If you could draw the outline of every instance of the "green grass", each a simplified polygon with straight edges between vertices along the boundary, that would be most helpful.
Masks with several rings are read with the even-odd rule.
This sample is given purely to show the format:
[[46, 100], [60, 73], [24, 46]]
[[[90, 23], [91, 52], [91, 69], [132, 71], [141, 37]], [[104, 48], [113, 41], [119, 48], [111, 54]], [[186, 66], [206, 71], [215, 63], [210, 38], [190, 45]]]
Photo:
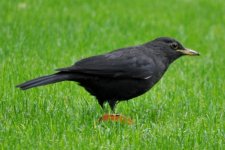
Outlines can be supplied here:
[[[225, 27], [225, 2], [221, 0], [216, 1], [194, 0], [177, 1], [173, 0], [164, 1], [134, 0], [113, 1], [107, 0], [100, 1], [66, 0], [38, 0], [34, 1], [28, 0], [1, 0], [0, 5], [0, 109], [0, 149], [7, 149], [225, 149], [225, 143], [225, 47]], [[104, 112], [100, 107], [94, 97], [90, 96], [84, 89], [73, 83], [61, 83], [24, 91], [15, 88], [15, 85], [32, 78], [54, 72], [54, 69], [71, 65], [77, 60], [89, 56], [104, 53], [117, 48], [144, 43], [160, 36], [170, 36], [179, 40], [187, 47], [197, 50], [201, 53], [201, 57], [184, 57], [173, 63], [161, 81], [150, 91], [143, 95], [128, 102], [120, 103], [117, 107], [117, 112], [132, 118], [135, 123], [131, 126], [115, 123], [97, 123], [98, 119]]]

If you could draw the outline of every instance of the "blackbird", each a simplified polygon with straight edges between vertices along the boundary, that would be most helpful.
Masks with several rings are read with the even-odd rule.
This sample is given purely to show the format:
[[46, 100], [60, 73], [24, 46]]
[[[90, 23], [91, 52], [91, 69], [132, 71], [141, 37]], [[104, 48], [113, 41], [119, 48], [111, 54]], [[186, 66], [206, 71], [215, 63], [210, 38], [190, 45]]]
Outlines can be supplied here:
[[172, 38], [166, 37], [159, 37], [159, 38], [141, 45], [123, 48], [101, 55], [94, 56], [83, 59], [77, 62], [73, 65], [69, 67], [57, 69], [56, 73], [49, 75], [40, 77], [26, 82], [16, 86], [20, 88], [20, 89], [25, 90], [35, 87], [54, 83], [64, 81], [74, 81], [85, 88], [91, 95], [95, 96], [102, 108], [104, 104], [107, 101], [114, 112], [115, 105], [120, 101], [128, 100], [141, 95], [152, 88], [161, 78], [168, 68], [171, 63], [178, 58], [182, 56], [187, 55], [194, 56], [199, 55], [199, 53], [190, 49], [184, 48], [181, 43], [176, 40]]

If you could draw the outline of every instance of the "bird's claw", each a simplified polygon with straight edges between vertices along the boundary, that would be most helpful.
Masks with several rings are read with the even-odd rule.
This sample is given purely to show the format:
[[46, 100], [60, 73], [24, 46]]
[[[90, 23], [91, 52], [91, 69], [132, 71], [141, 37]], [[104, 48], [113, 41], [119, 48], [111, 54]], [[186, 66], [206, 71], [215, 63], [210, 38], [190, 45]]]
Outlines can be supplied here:
[[118, 114], [107, 114], [103, 115], [103, 116], [99, 118], [99, 122], [103, 121], [107, 121], [118, 122], [128, 124], [130, 125], [134, 123], [133, 122], [130, 118], [126, 118], [125, 116]]

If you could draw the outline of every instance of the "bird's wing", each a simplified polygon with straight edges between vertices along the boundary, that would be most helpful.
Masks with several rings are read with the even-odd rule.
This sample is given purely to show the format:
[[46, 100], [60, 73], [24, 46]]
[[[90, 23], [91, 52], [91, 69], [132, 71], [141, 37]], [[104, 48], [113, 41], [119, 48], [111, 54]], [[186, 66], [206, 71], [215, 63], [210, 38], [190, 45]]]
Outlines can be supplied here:
[[76, 62], [73, 66], [65, 68], [57, 69], [57, 71], [66, 72], [75, 72], [92, 75], [97, 76], [107, 77], [114, 78], [133, 78], [146, 79], [150, 78], [153, 74], [155, 68], [155, 64], [153, 60], [143, 54], [138, 53], [135, 51], [130, 50], [128, 51], [117, 51], [103, 55], [101, 55], [95, 56], [80, 60], [80, 61]]

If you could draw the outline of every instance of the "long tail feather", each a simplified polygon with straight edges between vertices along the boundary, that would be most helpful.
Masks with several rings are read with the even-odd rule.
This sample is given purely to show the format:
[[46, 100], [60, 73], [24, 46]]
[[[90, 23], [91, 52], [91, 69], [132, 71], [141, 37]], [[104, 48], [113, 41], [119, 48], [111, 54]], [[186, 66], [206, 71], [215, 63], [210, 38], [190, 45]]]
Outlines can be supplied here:
[[23, 83], [16, 86], [17, 87], [23, 90], [26, 90], [34, 87], [41, 86], [54, 83], [63, 81], [68, 80], [70, 79], [70, 75], [68, 74], [51, 74], [53, 75], [49, 75], [37, 78]]

